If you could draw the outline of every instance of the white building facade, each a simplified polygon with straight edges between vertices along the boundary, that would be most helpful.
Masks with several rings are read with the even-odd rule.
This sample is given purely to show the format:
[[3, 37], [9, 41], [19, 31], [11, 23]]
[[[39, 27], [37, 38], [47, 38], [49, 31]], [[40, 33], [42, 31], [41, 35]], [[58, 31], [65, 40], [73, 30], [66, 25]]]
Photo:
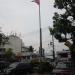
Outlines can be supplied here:
[[22, 48], [24, 45], [22, 41], [22, 39], [19, 39], [21, 38], [15, 35], [9, 35], [11, 36], [7, 36], [9, 37], [8, 44], [5, 45], [6, 50], [7, 49], [11, 48], [12, 50], [15, 54], [22, 51]]

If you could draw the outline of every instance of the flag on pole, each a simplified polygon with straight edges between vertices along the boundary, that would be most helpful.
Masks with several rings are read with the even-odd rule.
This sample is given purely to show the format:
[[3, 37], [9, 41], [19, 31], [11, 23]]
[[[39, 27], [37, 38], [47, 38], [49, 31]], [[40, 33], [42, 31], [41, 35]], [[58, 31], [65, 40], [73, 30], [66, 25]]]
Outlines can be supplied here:
[[39, 6], [40, 4], [40, 0], [35, 0], [31, 1], [34, 2], [38, 4]]

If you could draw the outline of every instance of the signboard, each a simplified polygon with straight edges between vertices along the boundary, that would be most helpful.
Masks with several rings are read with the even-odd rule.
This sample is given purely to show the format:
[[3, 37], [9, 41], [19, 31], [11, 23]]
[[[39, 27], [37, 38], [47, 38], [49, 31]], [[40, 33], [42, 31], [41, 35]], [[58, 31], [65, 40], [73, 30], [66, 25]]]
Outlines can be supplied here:
[[66, 41], [64, 45], [65, 45], [70, 48], [72, 44], [68, 41]]

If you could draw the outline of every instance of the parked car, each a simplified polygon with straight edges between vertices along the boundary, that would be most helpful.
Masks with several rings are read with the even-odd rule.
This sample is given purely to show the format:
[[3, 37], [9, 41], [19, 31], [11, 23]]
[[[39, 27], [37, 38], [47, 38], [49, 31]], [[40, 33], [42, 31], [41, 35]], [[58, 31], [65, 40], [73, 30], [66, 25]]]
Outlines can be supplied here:
[[53, 68], [53, 75], [72, 75], [72, 70], [70, 62], [58, 62], [58, 63], [55, 68], [54, 70]]
[[28, 63], [23, 63], [19, 62], [21, 63], [17, 62], [15, 63], [14, 63], [10, 65], [9, 66], [6, 70], [6, 74], [9, 75], [17, 75], [21, 74], [32, 73], [32, 66]]
[[4, 61], [0, 61], [0, 73], [4, 73], [4, 69], [8, 67], [9, 66], [9, 62]]

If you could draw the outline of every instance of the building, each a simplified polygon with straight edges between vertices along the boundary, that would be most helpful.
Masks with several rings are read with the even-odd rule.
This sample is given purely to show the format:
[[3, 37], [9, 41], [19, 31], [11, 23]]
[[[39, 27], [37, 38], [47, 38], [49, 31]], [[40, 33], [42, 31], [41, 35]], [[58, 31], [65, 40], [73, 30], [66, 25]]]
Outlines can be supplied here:
[[24, 48], [22, 52], [22, 58], [23, 56], [22, 61], [30, 62], [32, 60], [33, 52], [29, 51], [29, 48], [25, 47]]
[[70, 61], [71, 59], [71, 57], [70, 50], [64, 50], [60, 51], [57, 51], [57, 60], [60, 61]]
[[7, 49], [11, 48], [12, 50], [15, 54], [22, 51], [23, 48], [22, 48], [24, 45], [22, 41], [22, 39], [19, 39], [21, 38], [15, 35], [11, 35], [7, 37], [9, 38], [8, 43], [8, 44], [5, 45], [6, 50]]
[[29, 62], [33, 59], [33, 55], [34, 53], [30, 51], [29, 52], [29, 47], [23, 47], [23, 50], [22, 51], [17, 53], [16, 56], [17, 57], [19, 61], [26, 62], [28, 63]]
[[23, 42], [22, 39], [19, 39], [21, 38], [15, 35], [11, 35], [7, 37], [9, 38], [8, 42], [9, 43], [4, 46], [5, 48], [6, 49], [10, 49], [8, 48], [12, 49], [13, 53], [15, 53], [17, 58], [21, 61], [25, 61], [28, 62], [32, 60], [33, 52], [29, 51], [29, 47], [25, 47]]

